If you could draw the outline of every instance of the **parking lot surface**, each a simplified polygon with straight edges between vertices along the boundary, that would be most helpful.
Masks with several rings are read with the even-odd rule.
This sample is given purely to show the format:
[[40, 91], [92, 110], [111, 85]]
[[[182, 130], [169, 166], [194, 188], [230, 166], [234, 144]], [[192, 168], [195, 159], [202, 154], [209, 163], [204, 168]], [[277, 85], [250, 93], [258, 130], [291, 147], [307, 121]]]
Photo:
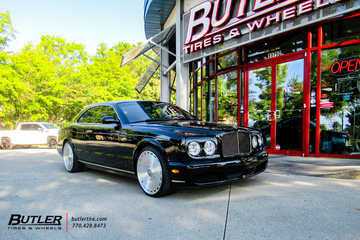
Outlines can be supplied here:
[[[254, 177], [230, 184], [200, 188], [179, 190], [168, 196], [160, 198], [152, 198], [145, 195], [136, 180], [126, 178], [108, 173], [92, 170], [72, 174], [67, 172], [56, 149], [30, 149], [0, 150], [0, 239], [136, 239], [354, 239], [360, 239], [360, 180], [322, 178], [318, 176], [339, 171], [357, 171], [359, 165], [356, 161], [345, 169], [346, 161], [336, 168], [328, 169], [326, 164], [320, 164], [325, 159], [308, 159], [325, 168], [308, 174], [304, 167], [295, 172], [293, 165], [305, 166], [299, 158], [275, 156], [271, 157], [268, 169], [263, 173]], [[27, 224], [19, 226], [22, 220], [28, 220]], [[287, 171], [283, 165], [292, 163]], [[62, 217], [58, 225], [53, 220]], [[28, 224], [33, 221], [33, 226]]]

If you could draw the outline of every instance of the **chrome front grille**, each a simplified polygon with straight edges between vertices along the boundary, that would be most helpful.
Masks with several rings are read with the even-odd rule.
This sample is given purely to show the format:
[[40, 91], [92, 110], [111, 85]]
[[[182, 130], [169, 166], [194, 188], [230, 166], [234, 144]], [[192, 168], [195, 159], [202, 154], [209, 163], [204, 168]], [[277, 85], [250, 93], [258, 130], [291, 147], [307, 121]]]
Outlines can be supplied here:
[[246, 132], [230, 132], [232, 133], [224, 134], [222, 137], [222, 153], [224, 157], [227, 157], [239, 155], [241, 156], [250, 154], [251, 150], [250, 143], [250, 134]]

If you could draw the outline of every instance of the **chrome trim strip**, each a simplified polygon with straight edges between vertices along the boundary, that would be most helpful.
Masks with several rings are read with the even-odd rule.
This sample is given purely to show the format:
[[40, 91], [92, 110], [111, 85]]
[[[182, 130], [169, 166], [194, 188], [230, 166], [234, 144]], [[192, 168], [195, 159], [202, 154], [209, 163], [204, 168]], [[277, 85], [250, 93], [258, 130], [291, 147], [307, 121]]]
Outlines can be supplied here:
[[99, 167], [108, 169], [122, 172], [132, 174], [136, 175], [135, 174], [135, 172], [124, 170], [116, 168], [106, 166], [97, 164], [91, 163], [87, 161], [81, 160], [79, 159], [78, 161], [86, 164], [93, 165]]
[[176, 180], [172, 180], [173, 183], [187, 183], [184, 181]]

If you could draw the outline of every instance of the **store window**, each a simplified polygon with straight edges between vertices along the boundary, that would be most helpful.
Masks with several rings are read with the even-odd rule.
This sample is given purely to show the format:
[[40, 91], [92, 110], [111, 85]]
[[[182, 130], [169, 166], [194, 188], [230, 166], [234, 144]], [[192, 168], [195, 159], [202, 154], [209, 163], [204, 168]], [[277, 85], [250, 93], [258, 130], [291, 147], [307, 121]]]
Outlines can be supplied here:
[[238, 52], [236, 49], [235, 51], [228, 53], [225, 55], [220, 55], [220, 56], [217, 60], [217, 71], [219, 72], [224, 71], [237, 66], [238, 64]]
[[224, 123], [228, 124], [237, 123], [238, 115], [238, 71], [237, 70], [229, 72], [217, 76], [217, 80], [218, 86], [217, 88], [218, 92], [218, 106], [217, 110], [218, 114], [218, 122]]
[[247, 48], [247, 62], [252, 63], [272, 58], [277, 57], [290, 53], [301, 51], [307, 49], [307, 30], [303, 30], [273, 39], [256, 44]]
[[208, 122], [219, 122], [231, 124], [234, 123], [238, 123], [239, 108], [238, 110], [239, 94], [238, 86], [239, 82], [239, 72], [238, 68], [239, 58], [239, 49], [231, 49], [233, 50], [226, 51], [211, 57], [207, 57], [192, 63], [192, 68], [190, 92], [190, 112], [199, 119]]
[[209, 80], [208, 80], [202, 84], [202, 91], [203, 95], [202, 100], [203, 107], [202, 120], [208, 122], [215, 122], [215, 79], [211, 79]]
[[311, 53], [311, 57], [310, 78], [310, 123], [309, 130], [310, 128], [309, 139], [309, 145], [308, 149], [310, 154], [315, 154], [316, 144], [315, 146], [316, 140], [316, 120], [317, 94], [317, 58], [318, 51], [315, 51]]
[[353, 18], [334, 22], [327, 24], [323, 26], [324, 42], [325, 45], [344, 42], [344, 41], [348, 41], [360, 39], [360, 24], [359, 26], [360, 17], [355, 17], [357, 18]]
[[322, 64], [321, 87], [321, 100], [320, 104], [321, 114], [320, 122], [321, 134], [320, 145], [321, 153], [334, 154], [352, 154], [355, 152], [360, 152], [360, 74], [360, 45], [354, 45], [345, 47], [328, 49], [322, 51]]

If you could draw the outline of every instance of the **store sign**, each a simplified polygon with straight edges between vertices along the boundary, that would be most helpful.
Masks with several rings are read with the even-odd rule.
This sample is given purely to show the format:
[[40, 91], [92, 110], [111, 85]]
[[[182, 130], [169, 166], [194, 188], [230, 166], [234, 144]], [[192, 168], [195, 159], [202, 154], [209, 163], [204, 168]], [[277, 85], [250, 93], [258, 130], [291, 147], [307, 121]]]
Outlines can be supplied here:
[[321, 99], [320, 102], [320, 108], [332, 108], [334, 107], [334, 103], [329, 101], [331, 100], [329, 99]]
[[332, 64], [331, 69], [331, 71], [330, 71], [333, 76], [343, 76], [348, 75], [352, 73], [358, 72], [360, 69], [360, 60], [357, 56], [353, 56], [341, 60]]
[[[276, 23], [295, 18], [313, 11], [342, 1], [343, 0], [256, 0], [252, 1], [248, 0], [215, 0], [214, 2], [206, 1], [190, 9], [183, 50], [186, 55], [215, 45], [227, 40], [235, 38], [247, 33], [268, 27]], [[244, 12], [252, 2], [251, 12]], [[224, 10], [220, 12], [220, 6], [223, 6]], [[237, 16], [231, 19], [230, 16]]]
[[[360, 71], [360, 63], [359, 54], [354, 55], [356, 56], [351, 56], [343, 59], [334, 63], [330, 66], [330, 74], [337, 78], [337, 82], [335, 85], [335, 91], [336, 89], [338, 95], [344, 95], [349, 96], [347, 95], [353, 94], [356, 89], [359, 89], [359, 77], [356, 73]], [[348, 97], [344, 97], [344, 100], [348, 99]]]

